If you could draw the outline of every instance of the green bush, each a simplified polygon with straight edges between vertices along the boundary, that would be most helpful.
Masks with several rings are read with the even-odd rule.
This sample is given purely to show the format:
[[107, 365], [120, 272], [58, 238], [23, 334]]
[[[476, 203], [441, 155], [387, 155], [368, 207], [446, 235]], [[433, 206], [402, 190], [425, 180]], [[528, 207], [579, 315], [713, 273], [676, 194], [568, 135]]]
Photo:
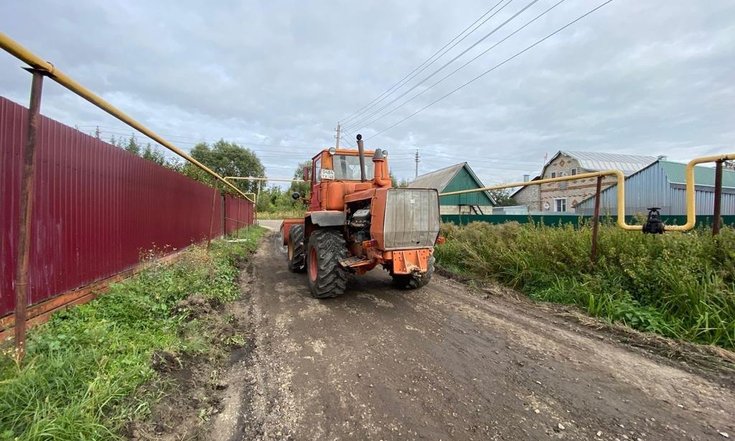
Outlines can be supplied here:
[[16, 364], [10, 352], [0, 357], [0, 440], [89, 439], [120, 439], [119, 431], [127, 421], [146, 414], [153, 397], [150, 393], [136, 396], [141, 385], [156, 376], [151, 365], [152, 352], [159, 351], [198, 353], [207, 349], [199, 323], [177, 308], [178, 302], [194, 294], [224, 302], [233, 300], [240, 294], [236, 281], [239, 271], [235, 263], [255, 248], [262, 230], [256, 227], [247, 230], [244, 241], [232, 243], [214, 241], [209, 252], [203, 247], [196, 246], [189, 249], [173, 264], [153, 264], [150, 268], [120, 283], [113, 284], [106, 294], [91, 302], [56, 314], [48, 323], [31, 330], [27, 343], [27, 355], [22, 364]]
[[735, 348], [735, 231], [727, 227], [715, 238], [708, 230], [699, 230], [684, 234], [647, 235], [624, 231], [610, 225], [601, 225], [599, 240], [599, 261], [594, 267], [589, 261], [591, 230], [588, 225], [577, 228], [570, 226], [550, 227], [541, 225], [509, 223], [500, 225], [472, 223], [465, 227], [444, 224], [443, 232], [448, 242], [437, 247], [436, 254], [439, 263], [448, 269], [482, 278], [493, 279], [521, 290], [534, 299], [578, 305], [594, 315], [638, 329], [696, 342], [714, 344], [728, 348]]

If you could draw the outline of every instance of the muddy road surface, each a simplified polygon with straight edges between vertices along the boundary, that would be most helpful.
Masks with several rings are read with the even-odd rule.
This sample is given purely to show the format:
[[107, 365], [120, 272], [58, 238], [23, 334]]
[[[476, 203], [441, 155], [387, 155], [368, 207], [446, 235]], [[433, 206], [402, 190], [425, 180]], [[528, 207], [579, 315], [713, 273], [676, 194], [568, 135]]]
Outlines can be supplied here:
[[310, 298], [304, 275], [287, 272], [284, 252], [273, 233], [262, 243], [251, 268], [249, 318], [252, 322], [253, 351], [234, 368], [223, 411], [213, 422], [212, 439], [233, 440], [265, 439], [318, 440], [359, 439], [390, 440], [422, 439], [513, 440], [723, 440], [735, 437], [735, 391], [725, 372], [701, 374], [694, 367], [622, 343], [613, 334], [563, 317], [532, 303], [489, 294], [437, 275], [429, 286], [416, 291], [400, 291], [392, 287], [388, 275], [379, 269], [351, 281], [346, 295], [327, 301]]

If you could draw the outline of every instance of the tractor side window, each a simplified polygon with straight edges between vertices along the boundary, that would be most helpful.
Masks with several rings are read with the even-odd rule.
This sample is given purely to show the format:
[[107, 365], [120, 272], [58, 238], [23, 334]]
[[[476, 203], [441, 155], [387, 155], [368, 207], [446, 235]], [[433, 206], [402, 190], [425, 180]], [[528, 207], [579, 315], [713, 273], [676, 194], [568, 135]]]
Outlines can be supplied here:
[[317, 158], [314, 162], [312, 178], [312, 182], [320, 182], [321, 172], [322, 167], [321, 166], [321, 158]]

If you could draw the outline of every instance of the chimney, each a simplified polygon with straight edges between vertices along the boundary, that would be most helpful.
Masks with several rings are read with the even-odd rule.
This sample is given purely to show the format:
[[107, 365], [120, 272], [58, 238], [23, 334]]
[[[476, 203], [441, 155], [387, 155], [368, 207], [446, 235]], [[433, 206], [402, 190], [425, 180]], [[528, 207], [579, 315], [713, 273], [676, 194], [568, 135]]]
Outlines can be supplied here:
[[523, 177], [523, 182], [529, 182], [530, 180], [530, 175], [526, 174], [524, 174]]

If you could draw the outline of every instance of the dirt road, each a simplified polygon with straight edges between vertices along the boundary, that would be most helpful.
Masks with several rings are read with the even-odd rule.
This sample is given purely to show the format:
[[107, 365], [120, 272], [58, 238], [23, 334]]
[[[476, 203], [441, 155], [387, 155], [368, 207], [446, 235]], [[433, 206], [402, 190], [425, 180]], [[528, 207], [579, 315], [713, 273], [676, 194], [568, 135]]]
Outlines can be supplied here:
[[235, 368], [222, 413], [213, 421], [212, 438], [225, 440], [258, 439], [328, 440], [353, 439], [597, 440], [723, 440], [735, 436], [735, 393], [731, 382], [714, 374], [700, 377], [694, 369], [619, 343], [614, 336], [559, 316], [533, 304], [486, 294], [439, 276], [427, 287], [417, 291], [399, 291], [392, 288], [387, 273], [377, 270], [350, 283], [348, 295], [322, 302], [309, 296], [304, 275], [288, 273], [283, 253], [273, 233], [261, 246], [251, 269], [249, 318], [252, 322], [254, 349]]

